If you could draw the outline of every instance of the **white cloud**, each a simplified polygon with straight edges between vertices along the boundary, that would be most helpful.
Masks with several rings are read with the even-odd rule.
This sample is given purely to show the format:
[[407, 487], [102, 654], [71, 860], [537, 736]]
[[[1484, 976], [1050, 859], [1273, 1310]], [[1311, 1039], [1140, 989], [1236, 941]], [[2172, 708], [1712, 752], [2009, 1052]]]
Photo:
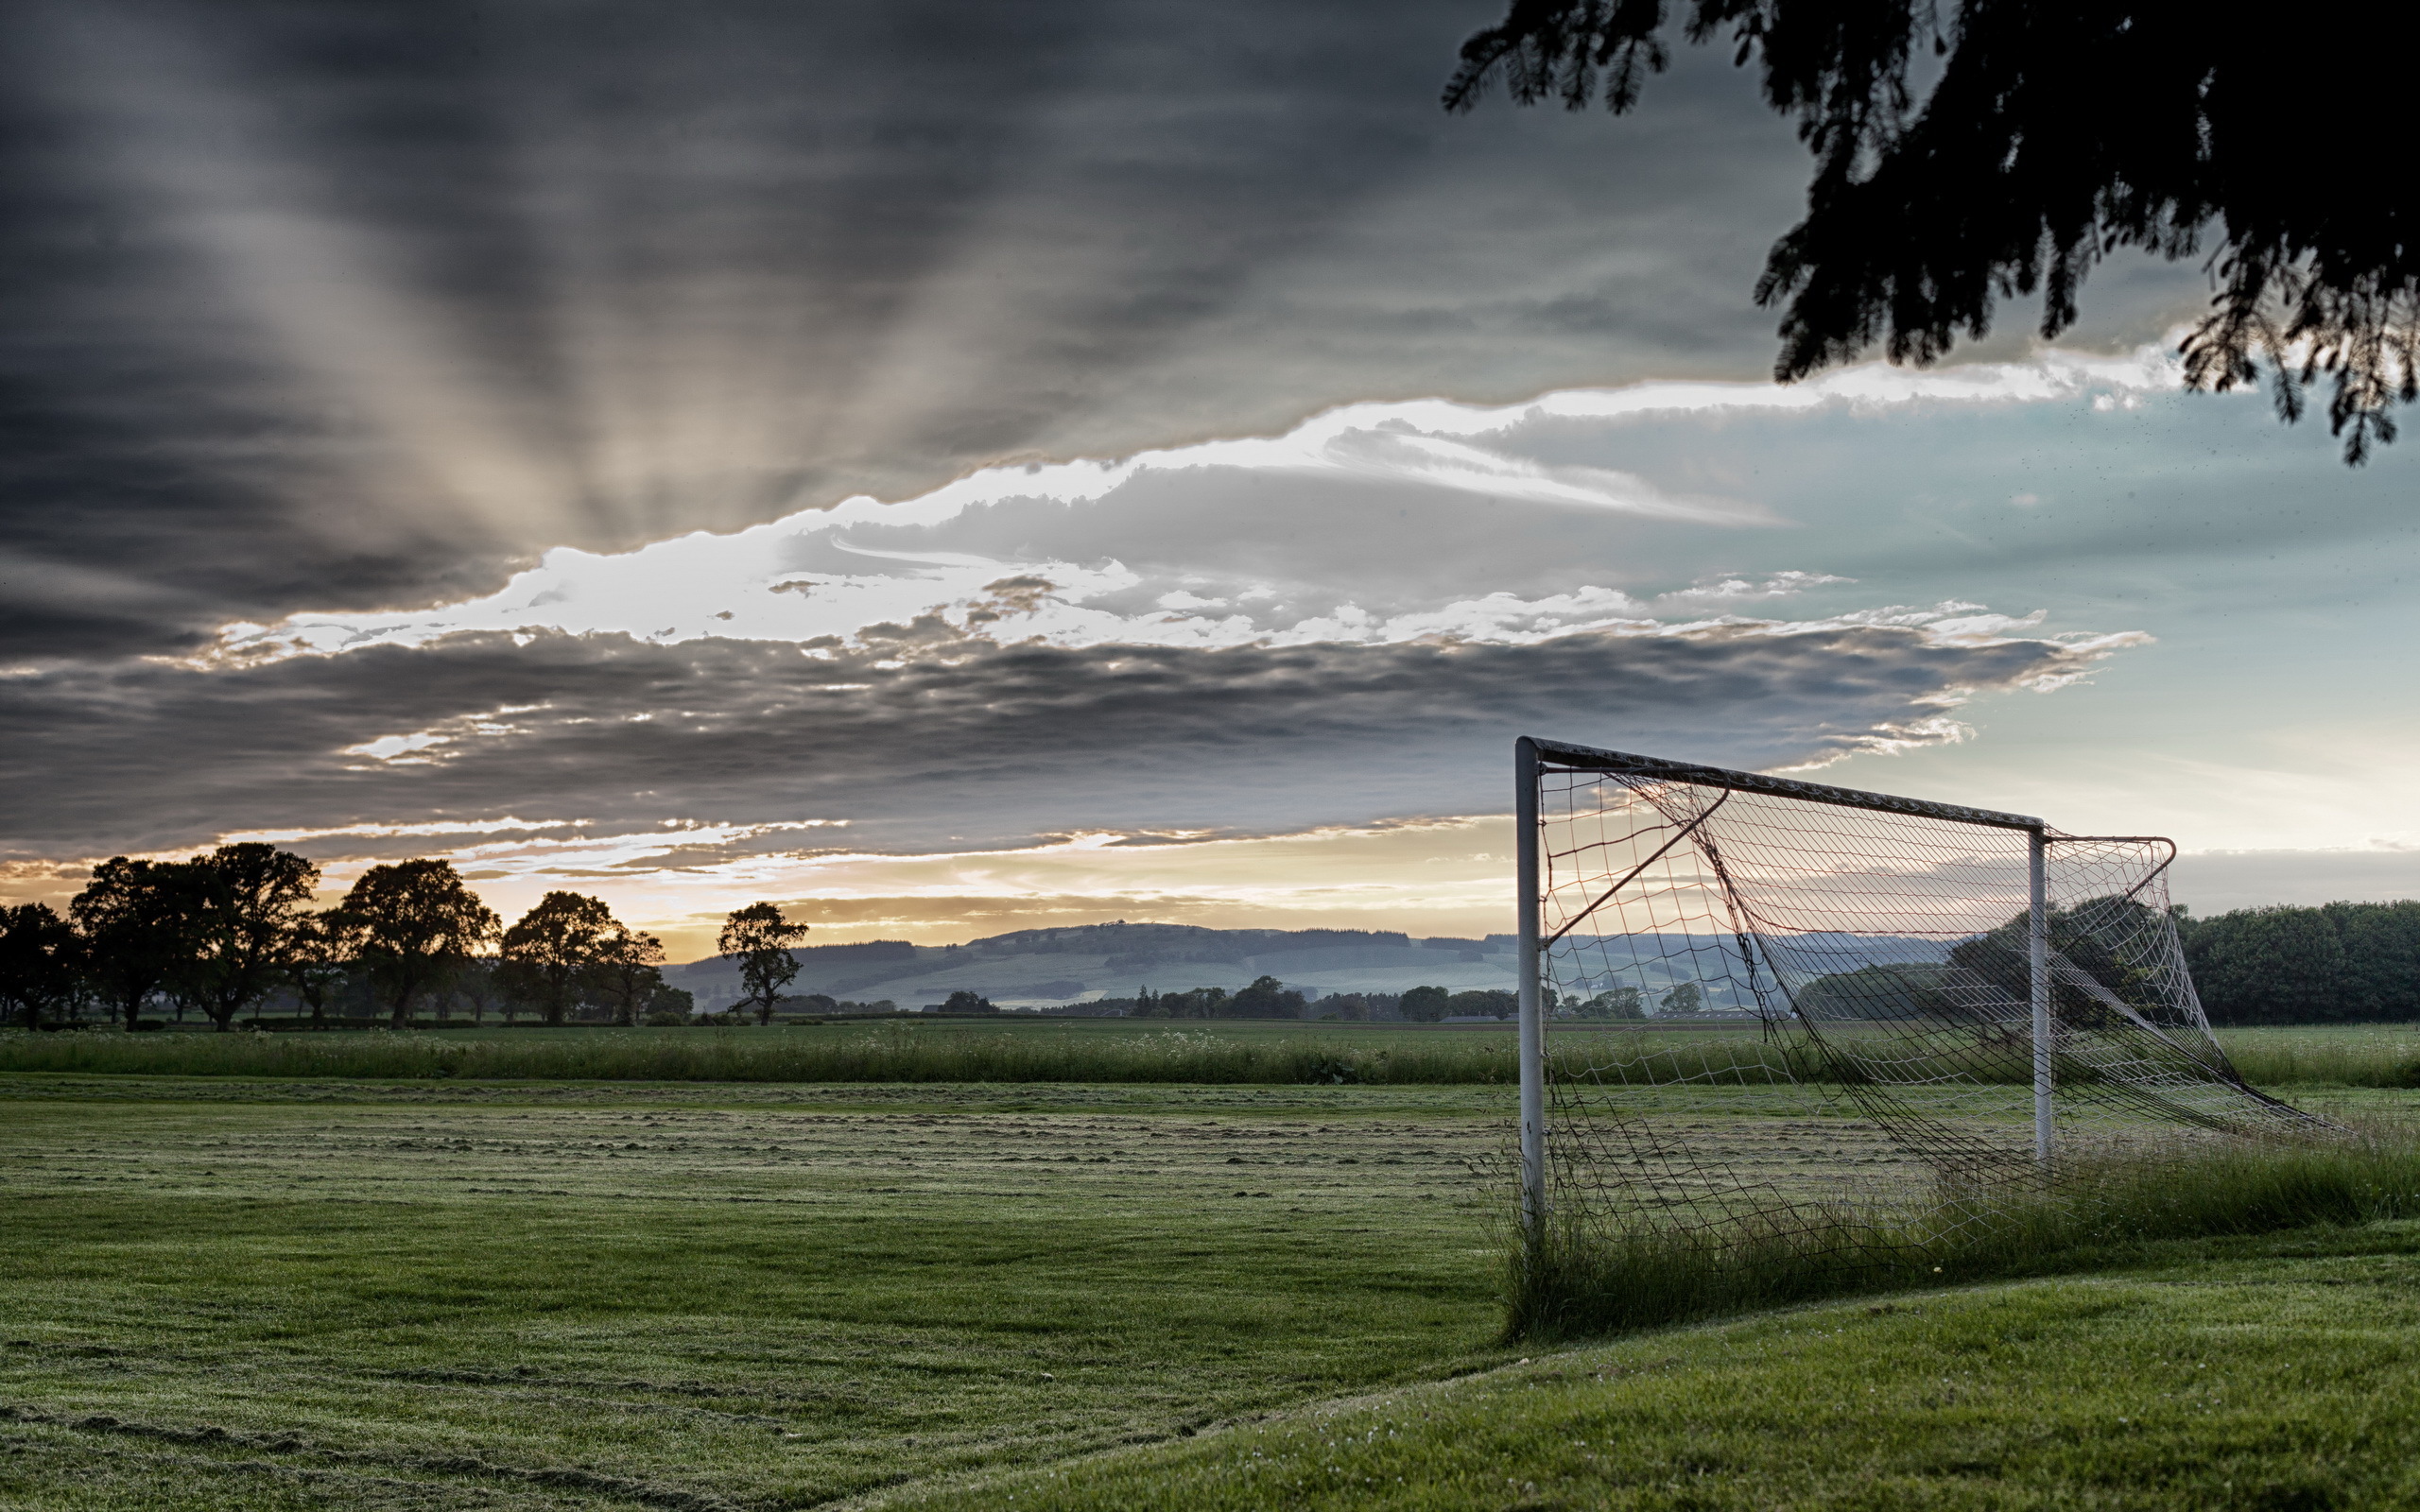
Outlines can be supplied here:
[[452, 745], [452, 736], [424, 731], [414, 733], [383, 736], [340, 749], [339, 754], [362, 756], [389, 764], [413, 764], [443, 759], [442, 754], [434, 756], [427, 754], [432, 748]]
[[1580, 465], [1556, 466], [1497, 452], [1477, 441], [1418, 432], [1406, 421], [1391, 421], [1371, 428], [1348, 430], [1328, 438], [1315, 464], [1298, 465], [1298, 471], [1316, 472], [1331, 469], [1360, 477], [1542, 504], [1573, 505], [1646, 518], [1736, 525], [1776, 524], [1770, 512], [1751, 503], [1707, 495], [1672, 495], [1629, 472]]
[[586, 818], [527, 821], [509, 815], [490, 819], [447, 820], [395, 824], [368, 823], [318, 828], [253, 830], [223, 833], [214, 838], [213, 845], [230, 845], [250, 842], [287, 844], [332, 838], [401, 838], [531, 832], [583, 828], [594, 822]]
[[[275, 625], [229, 625], [211, 658], [232, 660], [428, 642], [465, 630], [622, 633], [660, 643], [719, 637], [813, 644], [937, 612], [989, 638], [1077, 646], [1113, 642], [1198, 647], [1340, 640], [1373, 644], [1436, 635], [1513, 639], [1714, 612], [1848, 580], [1810, 568], [1726, 573], [1641, 599], [1616, 576], [1552, 590], [1499, 579], [1478, 593], [1406, 586], [1403, 573], [1374, 566], [1430, 541], [1437, 582], [1468, 582], [1449, 568], [1518, 526], [1504, 509], [1601, 517], [1588, 539], [1609, 576], [1647, 570], [1619, 548], [1627, 531], [1681, 527], [1763, 538], [1788, 523], [1755, 499], [1664, 486], [1622, 469], [1558, 458], [1546, 433], [1578, 423], [1618, 451], [1610, 424], [1682, 415], [1799, 413], [1831, 406], [1860, 414], [1910, 405], [2030, 404], [2174, 387], [2173, 363], [2149, 350], [2124, 360], [2049, 352], [2036, 361], [1916, 371], [1868, 364], [1797, 386], [1672, 382], [1553, 393], [1525, 404], [1487, 407], [1434, 400], [1340, 406], [1279, 436], [1212, 441], [1124, 458], [988, 468], [922, 496], [888, 505], [864, 496], [724, 536], [698, 532], [615, 555], [562, 547], [489, 596], [410, 613], [300, 614]], [[1137, 568], [1105, 547], [1110, 532], [1167, 488], [1201, 489], [1212, 485], [1196, 514], [1228, 508], [1235, 532]], [[1042, 506], [1057, 510], [1050, 543], [968, 545], [990, 511]], [[362, 750], [377, 760], [433, 760], [426, 746]], [[1526, 564], [1533, 581], [1565, 565], [1546, 558]], [[1403, 519], [1409, 499], [1432, 509], [1417, 526]], [[1481, 570], [1515, 573], [1523, 564], [1496, 559]], [[1439, 523], [1438, 499], [1460, 501]]]

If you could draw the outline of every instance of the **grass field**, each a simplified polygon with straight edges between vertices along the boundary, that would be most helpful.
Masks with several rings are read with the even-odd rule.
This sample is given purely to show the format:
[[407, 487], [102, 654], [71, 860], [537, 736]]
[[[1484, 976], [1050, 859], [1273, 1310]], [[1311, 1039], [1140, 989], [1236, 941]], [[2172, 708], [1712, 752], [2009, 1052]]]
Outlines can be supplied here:
[[1499, 1360], [1486, 1210], [1465, 1165], [1498, 1140], [1497, 1108], [1462, 1088], [1410, 1110], [1398, 1093], [1332, 1088], [1317, 1106], [1219, 1092], [1037, 1107], [929, 1087], [917, 1099], [756, 1103], [598, 1088], [536, 1104], [427, 1088], [408, 1101], [321, 1102], [345, 1089], [227, 1088], [246, 1100], [182, 1101], [175, 1084], [84, 1102], [77, 1085], [8, 1077], [0, 1252], [0, 1504], [12, 1507], [804, 1506], [939, 1474], [1030, 1463]]
[[2239, 1241], [2156, 1246], [2108, 1255], [2100, 1274], [1791, 1311], [1558, 1353], [1462, 1382], [1382, 1393], [1195, 1439], [905, 1496], [889, 1504], [920, 1512], [1009, 1508], [1254, 1512], [1258, 1509], [1667, 1509], [1670, 1512], [1882, 1512], [1886, 1509], [2316, 1512], [2420, 1506], [2420, 1226], [2397, 1225]]
[[[2371, 1506], [2410, 1502], [2410, 1337], [2420, 1233], [2399, 1225], [2106, 1252], [2100, 1276], [1835, 1306], [1564, 1350], [1518, 1367], [1501, 1344], [1497, 1192], [1470, 1169], [1502, 1153], [1509, 1088], [1478, 1084], [641, 1082], [17, 1072], [0, 1090], [0, 1506], [46, 1512], [224, 1508], [758, 1508], [843, 1506]], [[1878, 1159], [1854, 1130], [1808, 1121], [1769, 1088], [1676, 1091], [1674, 1108], [1819, 1183]], [[2300, 1099], [2339, 1114], [2394, 1110], [2407, 1094], [2343, 1086]]]
[[[628, 1080], [643, 1081], [1149, 1083], [1207, 1085], [1510, 1085], [1517, 1075], [1511, 1026], [1358, 1025], [1273, 1021], [1168, 1022], [1109, 1020], [1004, 1020], [610, 1030], [465, 1029], [323, 1033], [31, 1034], [0, 1030], [0, 1072], [198, 1076]], [[2420, 1024], [2234, 1029], [2220, 1036], [2247, 1079], [2263, 1086], [2420, 1087]], [[1749, 1080], [1768, 1076], [1755, 1038], [1726, 1028], [1653, 1029], [1557, 1025], [1557, 1045], [1590, 1048], [1591, 1059], [1651, 1058], [1713, 1067], [1745, 1061]], [[2011, 1059], [2009, 1085], [2030, 1082], [2030, 1069]]]
[[1134, 1024], [1119, 1021], [907, 1022], [608, 1030], [479, 1029], [320, 1033], [0, 1034], [0, 1072], [326, 1077], [845, 1082], [1178, 1083], [1201, 1085], [1497, 1084], [1517, 1077], [1512, 1035], [1494, 1029], [1338, 1026], [1284, 1022]]

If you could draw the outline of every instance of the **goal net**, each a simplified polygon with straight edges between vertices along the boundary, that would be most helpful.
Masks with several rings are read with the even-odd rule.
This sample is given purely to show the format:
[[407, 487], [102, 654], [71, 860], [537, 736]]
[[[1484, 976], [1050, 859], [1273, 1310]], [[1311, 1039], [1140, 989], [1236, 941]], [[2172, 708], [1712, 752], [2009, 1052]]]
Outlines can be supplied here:
[[1524, 1194], [1532, 1217], [1664, 1229], [1837, 1217], [1841, 1210], [1972, 1200], [2094, 1151], [2312, 1127], [2316, 1121], [2246, 1085], [2210, 1032], [2183, 958], [2164, 884], [2174, 846], [2162, 838], [2067, 836], [2031, 817], [1887, 797], [1544, 741], [1522, 742], [1524, 935], [1535, 969], [1525, 988]]

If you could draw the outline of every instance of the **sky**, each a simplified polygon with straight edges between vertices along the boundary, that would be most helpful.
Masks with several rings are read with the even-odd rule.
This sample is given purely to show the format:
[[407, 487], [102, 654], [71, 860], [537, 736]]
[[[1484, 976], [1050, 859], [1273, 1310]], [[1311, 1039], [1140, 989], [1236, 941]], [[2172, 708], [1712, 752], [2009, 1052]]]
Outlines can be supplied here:
[[0, 14], [0, 895], [64, 902], [95, 860], [266, 838], [319, 860], [332, 893], [381, 860], [445, 854], [508, 919], [554, 886], [596, 893], [684, 957], [705, 954], [723, 911], [768, 898], [831, 940], [954, 938], [1108, 919], [1468, 935], [1510, 928], [1510, 742], [1524, 732], [2042, 816], [2067, 832], [2172, 834], [2176, 896], [2198, 910], [2420, 894], [2411, 445], [2348, 471], [2321, 424], [2279, 425], [2263, 396], [2187, 394], [2171, 353], [2208, 293], [2199, 266], [2116, 258], [2085, 286], [2082, 324], [2046, 346], [2022, 301], [1932, 370], [1863, 364], [1776, 387], [1774, 318], [1750, 298], [1766, 248], [1801, 208], [1806, 156], [1722, 49], [1685, 49], [1635, 114], [1436, 106], [1458, 43], [1495, 15], [1488, 4], [281, 4], [25, 0]]

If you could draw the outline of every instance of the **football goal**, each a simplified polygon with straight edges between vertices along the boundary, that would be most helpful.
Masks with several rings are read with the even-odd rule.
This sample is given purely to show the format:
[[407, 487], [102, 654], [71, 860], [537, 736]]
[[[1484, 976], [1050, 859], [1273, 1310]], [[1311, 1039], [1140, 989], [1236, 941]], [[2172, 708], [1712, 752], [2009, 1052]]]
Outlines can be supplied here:
[[2186, 966], [2165, 888], [2173, 844], [2154, 837], [2066, 835], [2035, 817], [1893, 797], [1525, 737], [1516, 744], [1521, 1045], [1520, 1165], [1524, 1225], [1593, 1223], [1616, 1231], [1839, 1221], [1841, 1211], [1979, 1200], [1996, 1189], [2055, 1181], [2062, 1166], [2124, 1151], [2321, 1126], [2244, 1083], [2211, 1033]]

